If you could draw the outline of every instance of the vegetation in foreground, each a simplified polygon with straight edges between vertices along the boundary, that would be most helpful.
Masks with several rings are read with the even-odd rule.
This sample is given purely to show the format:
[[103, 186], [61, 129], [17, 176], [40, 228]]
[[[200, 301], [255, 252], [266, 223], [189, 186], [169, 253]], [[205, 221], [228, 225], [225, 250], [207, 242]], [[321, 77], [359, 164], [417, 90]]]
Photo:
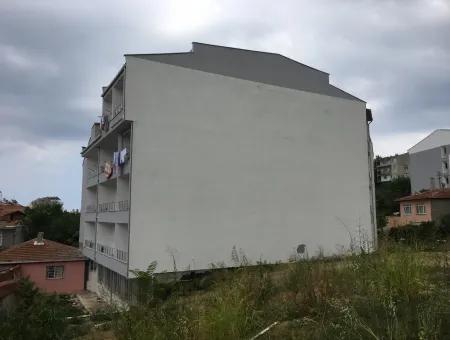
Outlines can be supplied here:
[[[268, 331], [260, 335], [259, 339], [450, 339], [450, 258], [447, 252], [424, 252], [421, 248], [390, 243], [382, 247], [377, 253], [354, 255], [344, 258], [302, 260], [294, 263], [273, 265], [261, 264], [250, 266], [247, 259], [240, 257], [241, 266], [233, 270], [217, 269], [211, 275], [184, 282], [163, 283], [156, 280], [154, 274], [155, 262], [145, 272], [137, 271], [137, 303], [126, 310], [119, 310], [97, 320], [94, 315], [89, 322], [72, 317], [84, 312], [71, 305], [67, 297], [44, 294], [37, 291], [31, 282], [23, 280], [17, 295], [18, 307], [9, 314], [0, 317], [0, 339], [65, 339], [78, 338], [90, 330], [82, 339], [250, 339], [267, 327], [273, 325]], [[101, 322], [102, 327], [93, 329], [93, 324]]]
[[411, 194], [411, 190], [410, 179], [407, 177], [402, 177], [391, 180], [393, 181], [382, 183], [377, 183], [375, 189], [376, 201], [376, 205], [377, 225], [379, 229], [383, 229], [386, 225], [387, 221], [387, 216], [393, 215], [393, 213], [399, 211], [399, 204], [396, 200], [402, 197], [407, 196]]
[[0, 315], [0, 339], [15, 340], [68, 339], [73, 338], [81, 333], [79, 327], [71, 322], [68, 318], [77, 316], [82, 314], [83, 310], [73, 305], [71, 297], [66, 295], [47, 294], [39, 292], [32, 282], [27, 279], [22, 279], [19, 283], [18, 289], [15, 295], [15, 308], [8, 310], [4, 310]]
[[275, 322], [279, 322], [258, 339], [439, 339], [450, 338], [450, 277], [449, 260], [446, 254], [421, 252], [404, 246], [385, 246], [375, 254], [361, 254], [342, 259], [301, 261], [285, 265], [268, 265], [244, 266], [232, 271], [218, 271], [211, 276], [185, 284], [181, 283], [165, 284], [156, 282], [153, 276], [154, 264], [145, 272], [138, 272], [139, 290], [139, 303], [117, 314], [112, 325], [116, 339], [249, 339]]

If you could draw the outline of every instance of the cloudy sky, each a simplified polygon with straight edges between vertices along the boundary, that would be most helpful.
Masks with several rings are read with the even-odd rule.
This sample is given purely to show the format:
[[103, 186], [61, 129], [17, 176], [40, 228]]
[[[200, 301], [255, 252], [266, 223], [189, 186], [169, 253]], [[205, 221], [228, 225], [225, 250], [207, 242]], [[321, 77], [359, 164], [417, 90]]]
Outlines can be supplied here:
[[92, 121], [100, 114], [100, 88], [109, 82], [124, 62], [123, 54], [189, 51], [194, 41], [281, 53], [309, 65], [328, 72], [332, 83], [367, 101], [374, 114], [372, 133], [376, 153], [383, 155], [403, 152], [435, 128], [450, 128], [450, 0], [401, 1], [367, 0], [313, 1], [232, 0], [216, 1], [176, 0], [152, 1], [76, 0], [1, 0], [0, 8], [0, 189], [6, 198], [15, 198], [25, 205], [38, 196], [59, 195], [69, 209], [80, 207], [81, 165], [80, 148], [87, 143]]

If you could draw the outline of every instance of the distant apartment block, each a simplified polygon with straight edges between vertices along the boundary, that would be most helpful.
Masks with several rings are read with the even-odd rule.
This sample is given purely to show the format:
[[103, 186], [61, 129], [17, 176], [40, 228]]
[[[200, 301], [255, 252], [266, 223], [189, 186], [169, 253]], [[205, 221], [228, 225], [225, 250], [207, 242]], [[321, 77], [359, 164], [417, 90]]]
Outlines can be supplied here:
[[449, 188], [449, 181], [450, 145], [450, 129], [438, 129], [433, 132], [408, 150], [410, 161], [410, 167], [411, 189], [413, 193], [428, 189]]
[[396, 178], [409, 176], [409, 157], [408, 153], [403, 154], [385, 157], [376, 157], [374, 161], [375, 171], [375, 181], [378, 183], [389, 182]]
[[[298, 249], [305, 249], [312, 255], [321, 248], [327, 255], [350, 248], [349, 231], [355, 235], [360, 231], [373, 246], [376, 236], [373, 178], [373, 156], [369, 128], [372, 118], [365, 102], [331, 85], [328, 74], [280, 55], [197, 43], [193, 43], [193, 50], [183, 53], [143, 54], [125, 55], [125, 63], [109, 85], [103, 88], [101, 120], [93, 124], [88, 145], [82, 149], [83, 171], [80, 234], [80, 248], [91, 261], [87, 288], [96, 292], [107, 291], [122, 298], [127, 293], [131, 269], [145, 269], [153, 261], [158, 261], [157, 272], [180, 272], [203, 271], [220, 262], [232, 267], [231, 251], [233, 247], [244, 252], [250, 261], [285, 261], [298, 255]], [[334, 172], [330, 177], [330, 163]]]

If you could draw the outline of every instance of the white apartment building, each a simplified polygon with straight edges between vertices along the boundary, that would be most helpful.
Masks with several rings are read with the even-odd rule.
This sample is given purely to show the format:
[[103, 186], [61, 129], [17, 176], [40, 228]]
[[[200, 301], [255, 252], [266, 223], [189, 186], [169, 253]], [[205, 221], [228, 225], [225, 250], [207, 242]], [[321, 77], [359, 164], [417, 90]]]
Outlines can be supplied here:
[[413, 146], [408, 150], [410, 161], [410, 167], [411, 189], [412, 193], [427, 189], [450, 188], [450, 176], [449, 172], [450, 158], [450, 129], [437, 129]]
[[305, 247], [310, 257], [319, 251], [332, 254], [349, 249], [356, 240], [376, 244], [375, 211], [373, 185], [372, 146], [369, 133], [370, 114], [365, 102], [331, 85], [328, 74], [280, 55], [197, 43], [193, 43], [192, 51], [182, 53], [125, 55], [125, 64], [102, 93], [103, 109], [101, 121], [93, 125], [88, 145], [82, 149], [83, 170], [80, 235], [80, 245], [85, 255], [92, 260], [87, 288], [99, 292], [99, 287], [122, 297], [126, 292], [131, 269], [145, 269], [153, 260], [158, 263], [157, 271], [202, 271], [217, 263], [232, 266], [231, 253], [234, 246], [253, 263], [260, 260], [271, 262], [287, 261], [298, 256], [297, 250]]

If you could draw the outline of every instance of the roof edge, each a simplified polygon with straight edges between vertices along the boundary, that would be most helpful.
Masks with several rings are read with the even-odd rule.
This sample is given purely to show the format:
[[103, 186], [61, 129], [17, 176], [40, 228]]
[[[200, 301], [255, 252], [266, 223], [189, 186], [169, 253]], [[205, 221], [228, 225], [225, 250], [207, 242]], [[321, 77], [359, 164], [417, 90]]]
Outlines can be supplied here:
[[22, 264], [41, 263], [52, 263], [69, 262], [86, 261], [87, 259], [86, 257], [82, 256], [78, 258], [63, 259], [47, 260], [35, 260], [11, 261], [0, 261], [0, 265], [12, 265], [16, 264], [17, 265]]

